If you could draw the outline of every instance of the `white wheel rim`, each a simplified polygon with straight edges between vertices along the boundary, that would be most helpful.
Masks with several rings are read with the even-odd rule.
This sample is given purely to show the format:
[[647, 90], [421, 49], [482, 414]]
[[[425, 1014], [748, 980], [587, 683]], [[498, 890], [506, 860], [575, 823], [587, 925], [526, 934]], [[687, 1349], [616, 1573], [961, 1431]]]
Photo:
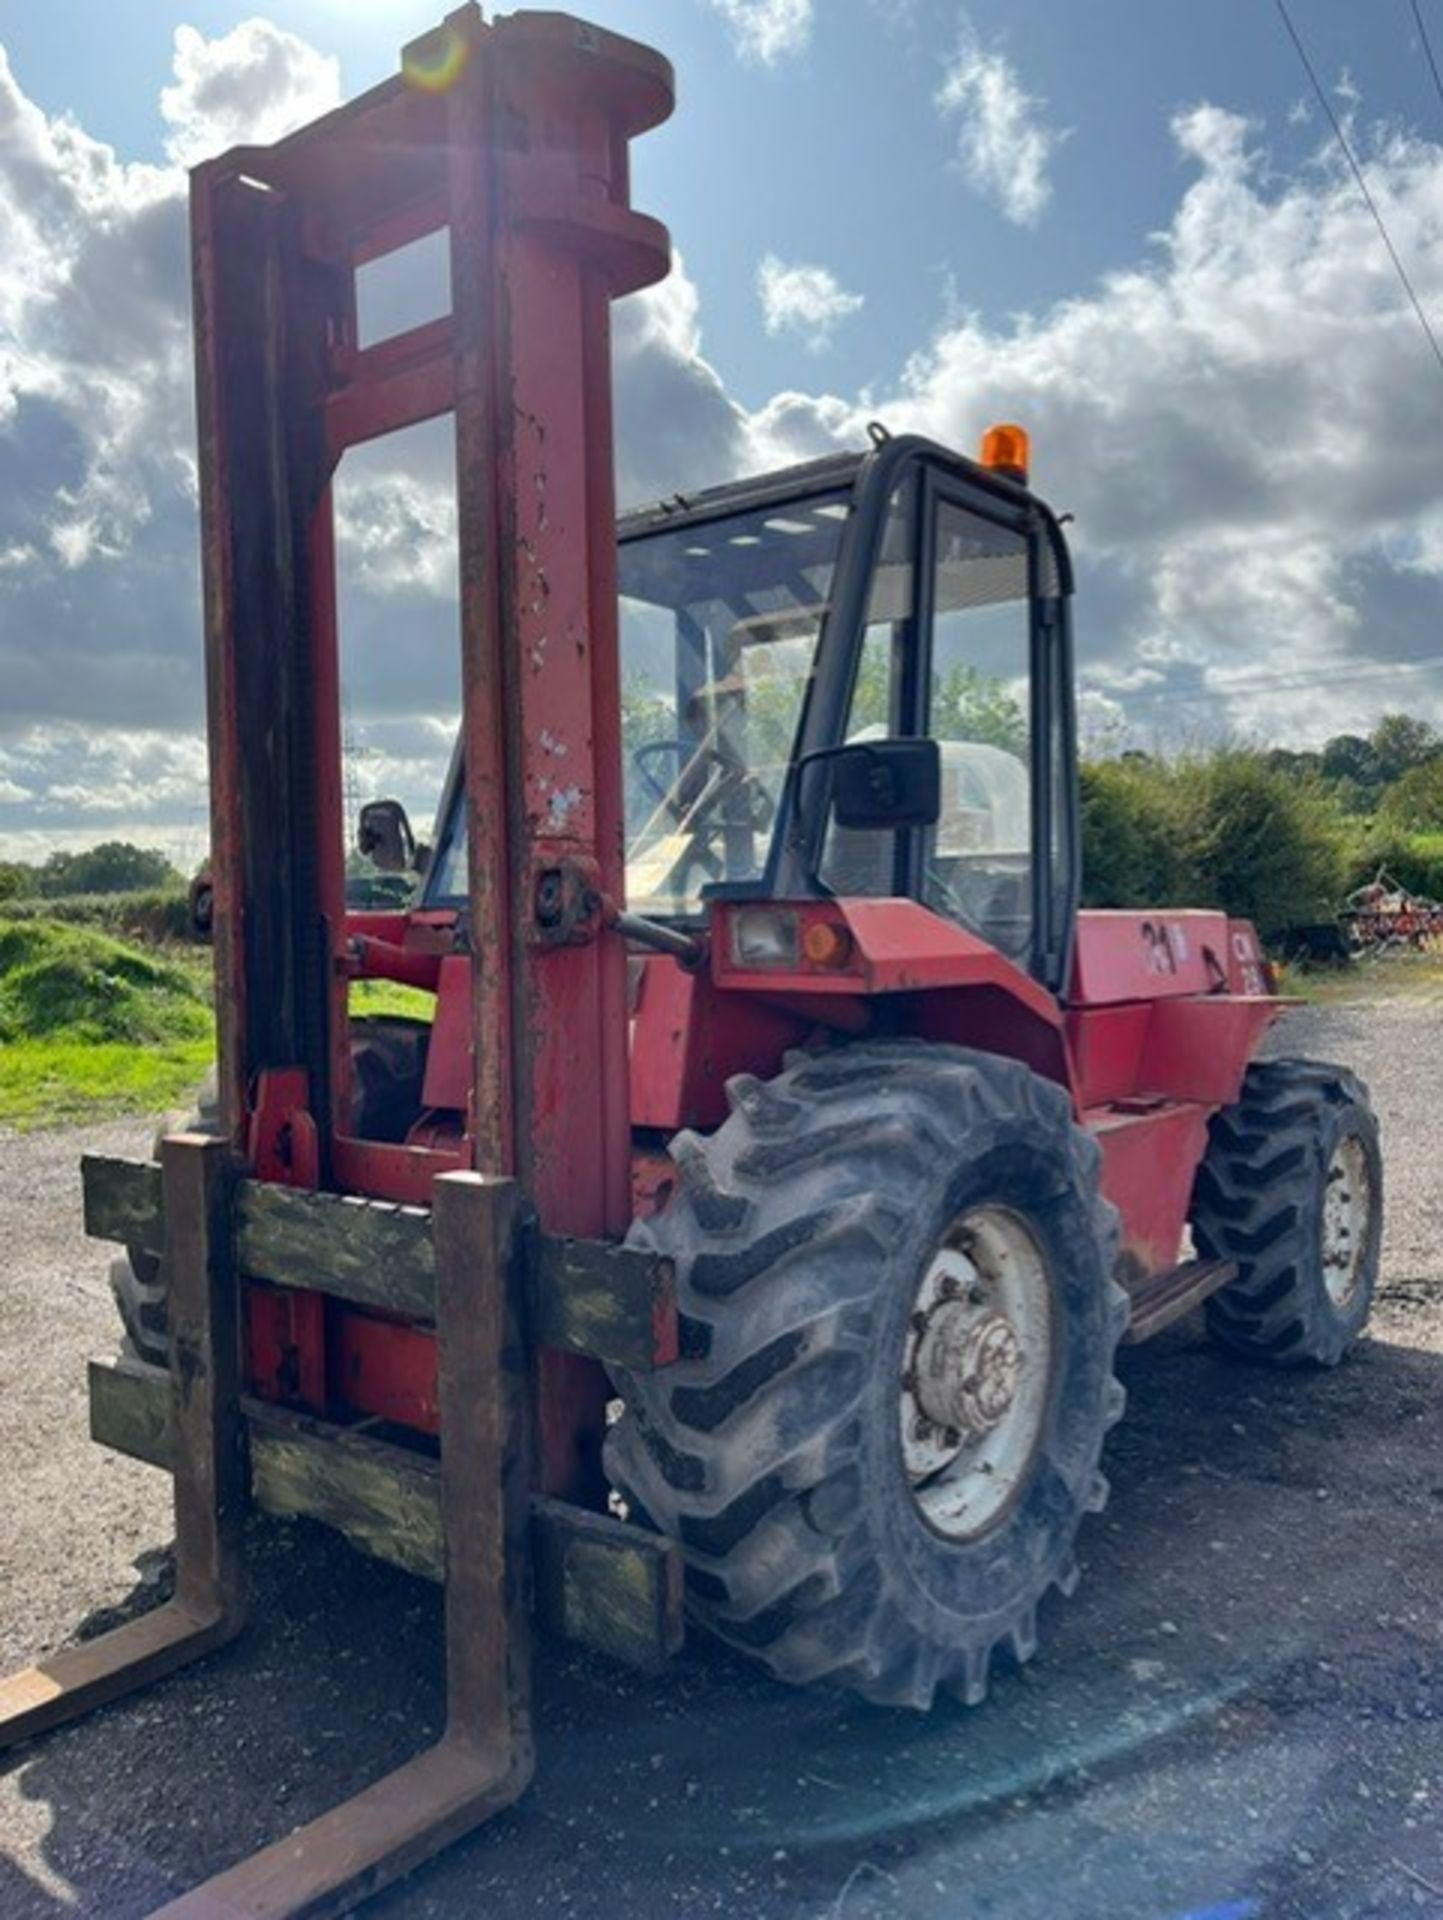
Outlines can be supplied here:
[[1362, 1283], [1364, 1261], [1368, 1249], [1374, 1204], [1372, 1173], [1364, 1145], [1359, 1137], [1350, 1133], [1339, 1140], [1328, 1167], [1324, 1191], [1322, 1235], [1322, 1263], [1325, 1288], [1335, 1310], [1346, 1311], [1354, 1304]]
[[1046, 1419], [1054, 1350], [1054, 1290], [1046, 1257], [1026, 1221], [1007, 1208], [989, 1205], [967, 1210], [953, 1222], [921, 1280], [914, 1300], [902, 1361], [900, 1420], [904, 1466], [914, 1501], [928, 1524], [950, 1541], [973, 1539], [992, 1526], [1013, 1501], [1029, 1476]]

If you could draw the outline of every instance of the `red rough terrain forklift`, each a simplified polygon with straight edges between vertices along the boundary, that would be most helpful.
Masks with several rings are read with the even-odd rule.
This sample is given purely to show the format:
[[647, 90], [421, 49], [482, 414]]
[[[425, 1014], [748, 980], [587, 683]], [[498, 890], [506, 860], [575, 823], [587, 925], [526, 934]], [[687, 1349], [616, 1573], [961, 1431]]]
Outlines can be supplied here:
[[[245, 1508], [312, 1517], [445, 1588], [449, 1726], [438, 1747], [164, 1911], [180, 1917], [338, 1913], [518, 1796], [532, 1773], [527, 1694], [532, 1620], [650, 1668], [677, 1650], [683, 1609], [780, 1676], [925, 1709], [938, 1688], [977, 1702], [994, 1661], [1033, 1653], [1039, 1600], [1074, 1585], [1079, 1524], [1104, 1501], [1103, 1438], [1124, 1405], [1113, 1356], [1204, 1301], [1213, 1334], [1238, 1352], [1285, 1365], [1337, 1362], [1366, 1319], [1379, 1256], [1382, 1169], [1365, 1091], [1338, 1067], [1253, 1056], [1281, 1006], [1251, 927], [1214, 912], [1080, 913], [1069, 557], [1057, 519], [1028, 489], [1025, 435], [995, 428], [977, 462], [911, 437], [631, 514], [615, 534], [609, 303], [667, 273], [667, 235], [629, 207], [628, 141], [671, 111], [671, 72], [655, 53], [551, 12], [486, 21], [469, 5], [406, 50], [400, 76], [288, 139], [207, 162], [192, 179], [220, 1064], [215, 1122], [165, 1138], [158, 1165], [91, 1159], [83, 1168], [87, 1231], [131, 1247], [127, 1353], [90, 1371], [95, 1437], [175, 1475], [177, 1597], [125, 1627], [54, 1654], [0, 1688], [0, 1740], [23, 1740], [208, 1652], [243, 1624]], [[347, 448], [454, 414], [460, 567], [461, 739], [414, 906], [348, 911], [331, 484]], [[356, 333], [357, 270], [436, 233], [449, 249], [450, 313], [370, 344]], [[400, 981], [434, 997], [430, 1021], [353, 1017], [354, 982]], [[361, 840], [382, 869], [416, 864], [402, 808], [368, 804]]]

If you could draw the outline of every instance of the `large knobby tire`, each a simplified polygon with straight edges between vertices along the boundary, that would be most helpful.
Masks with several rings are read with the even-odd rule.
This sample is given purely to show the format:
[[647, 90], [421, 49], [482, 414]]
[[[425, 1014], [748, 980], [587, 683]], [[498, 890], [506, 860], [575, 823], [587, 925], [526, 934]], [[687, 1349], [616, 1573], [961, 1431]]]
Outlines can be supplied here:
[[[355, 1127], [364, 1138], [395, 1143], [402, 1140], [419, 1110], [430, 1024], [400, 1016], [378, 1016], [353, 1021], [351, 1031]], [[110, 1284], [122, 1325], [125, 1348], [141, 1359], [162, 1366], [169, 1364], [167, 1278], [161, 1256], [134, 1246], [111, 1262]], [[215, 1135], [220, 1129], [216, 1074], [211, 1070], [194, 1111], [169, 1113], [155, 1135], [152, 1158], [159, 1159], [161, 1140], [176, 1129]]]
[[[1073, 1122], [1067, 1094], [1013, 1061], [959, 1048], [891, 1040], [791, 1060], [769, 1084], [745, 1075], [729, 1083], [730, 1118], [709, 1138], [683, 1132], [671, 1143], [680, 1181], [663, 1213], [632, 1228], [632, 1242], [673, 1260], [682, 1315], [682, 1360], [656, 1375], [618, 1379], [625, 1410], [607, 1437], [607, 1472], [635, 1513], [681, 1543], [693, 1615], [788, 1682], [839, 1682], [877, 1701], [927, 1708], [939, 1686], [972, 1703], [983, 1697], [995, 1649], [1025, 1660], [1035, 1647], [1037, 1604], [1050, 1587], [1073, 1590], [1077, 1527], [1107, 1496], [1099, 1464], [1104, 1435], [1124, 1404], [1111, 1367], [1127, 1308], [1113, 1277], [1118, 1215], [1098, 1194], [1099, 1149]], [[904, 1390], [917, 1373], [918, 1298], [966, 1223], [986, 1217], [1033, 1249], [1050, 1319], [1035, 1407], [1036, 1434], [1006, 1501], [980, 1532], [958, 1539], [931, 1522], [908, 1473]]]
[[1199, 1255], [1236, 1262], [1239, 1278], [1209, 1299], [1205, 1315], [1211, 1336], [1232, 1351], [1281, 1366], [1336, 1365], [1367, 1322], [1376, 1284], [1381, 1245], [1383, 1182], [1377, 1123], [1363, 1083], [1339, 1066], [1296, 1059], [1258, 1061], [1248, 1069], [1238, 1102], [1215, 1115], [1193, 1193], [1191, 1223]]

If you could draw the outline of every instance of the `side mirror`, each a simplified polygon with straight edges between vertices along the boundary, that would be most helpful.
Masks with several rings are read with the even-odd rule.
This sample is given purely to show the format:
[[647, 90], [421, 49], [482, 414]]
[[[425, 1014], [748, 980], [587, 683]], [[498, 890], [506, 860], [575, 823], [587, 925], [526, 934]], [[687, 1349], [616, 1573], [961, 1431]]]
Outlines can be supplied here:
[[360, 812], [357, 834], [357, 850], [383, 872], [405, 873], [414, 870], [417, 852], [415, 838], [405, 809], [399, 801], [384, 799], [363, 804]]
[[846, 829], [885, 830], [936, 825], [940, 815], [941, 799], [940, 752], [936, 741], [928, 738], [892, 738], [847, 744], [828, 753], [832, 763], [831, 800], [836, 823]]

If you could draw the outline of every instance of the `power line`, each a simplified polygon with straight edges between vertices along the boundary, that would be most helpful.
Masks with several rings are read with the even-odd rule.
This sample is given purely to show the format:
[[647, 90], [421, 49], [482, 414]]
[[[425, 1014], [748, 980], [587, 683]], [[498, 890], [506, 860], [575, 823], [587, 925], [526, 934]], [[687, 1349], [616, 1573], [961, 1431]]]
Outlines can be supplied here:
[[1443, 80], [1434, 53], [1430, 38], [1420, 10], [1419, 0], [1410, 0], [1411, 9], [1425, 53], [1435, 88], [1443, 103]]
[[1406, 293], [1441, 371], [1443, 371], [1443, 351], [1389, 233], [1381, 212], [1367, 183], [1360, 164], [1308, 55], [1291, 17], [1285, 0], [1275, 0], [1275, 6], [1292, 41], [1316, 96], [1350, 168], [1361, 195], [1375, 223], [1400, 281]]

